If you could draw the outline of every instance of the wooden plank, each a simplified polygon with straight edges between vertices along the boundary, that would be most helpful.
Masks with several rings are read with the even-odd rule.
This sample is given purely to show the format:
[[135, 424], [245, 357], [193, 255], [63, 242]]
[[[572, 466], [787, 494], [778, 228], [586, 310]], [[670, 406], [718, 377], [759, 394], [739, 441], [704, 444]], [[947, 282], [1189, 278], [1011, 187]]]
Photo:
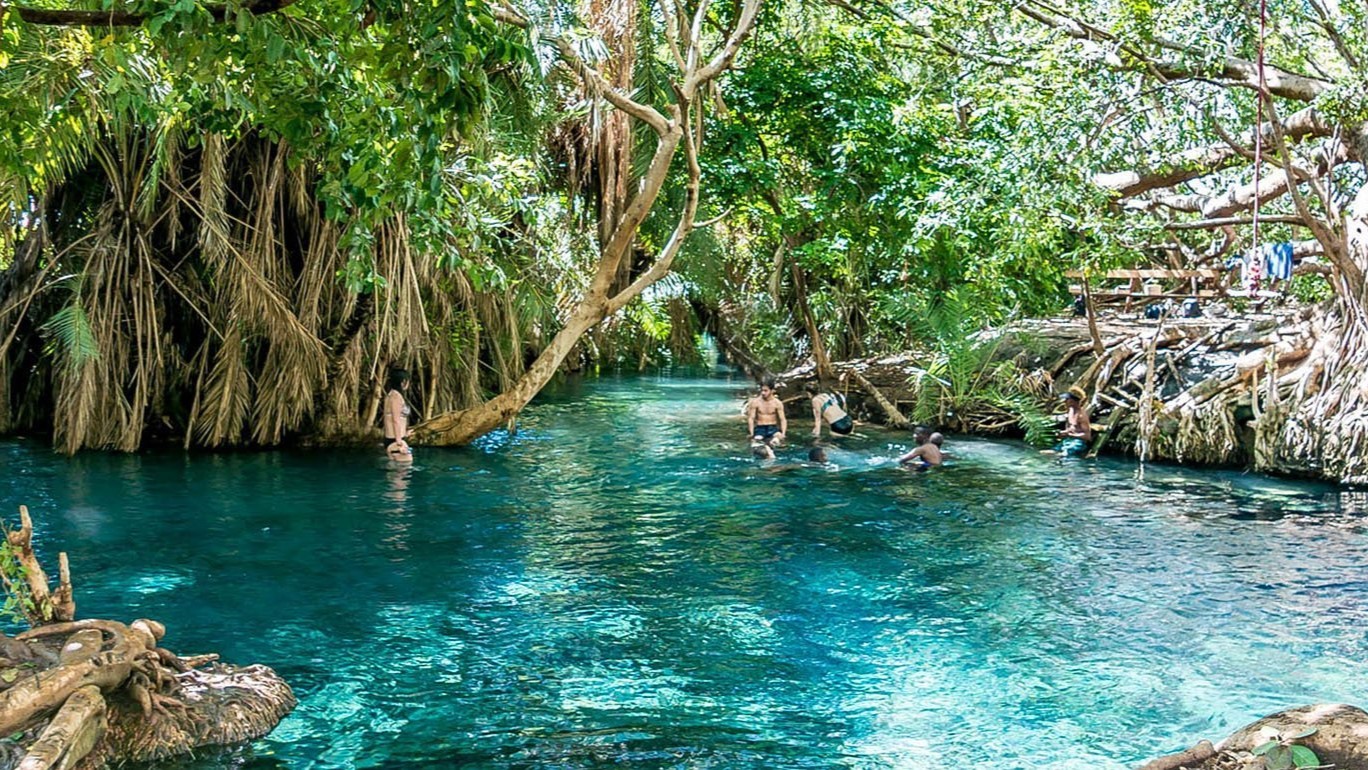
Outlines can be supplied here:
[[1095, 431], [1094, 439], [1085, 456], [1088, 460], [1095, 458], [1110, 440], [1122, 422], [1124, 417], [1130, 410], [1125, 407], [1118, 407], [1109, 417], [1109, 422], [1105, 430], [1101, 432]]
[[[1090, 292], [1095, 299], [1119, 299], [1123, 298], [1136, 299], [1154, 298], [1158, 299], [1165, 298], [1213, 298], [1221, 296], [1222, 292], [1215, 290], [1203, 289], [1195, 292], [1190, 291], [1182, 292], [1165, 292], [1153, 294], [1149, 294], [1142, 292], [1116, 291], [1095, 291]], [[1081, 294], [1082, 286], [1074, 285], [1069, 287], [1070, 292], [1075, 295]]]
[[[1220, 269], [1119, 269], [1091, 275], [1092, 278], [1113, 279], [1143, 279], [1147, 278], [1160, 279], [1178, 279], [1199, 278], [1214, 279], [1222, 277], [1227, 272]], [[1070, 270], [1065, 273], [1066, 277], [1073, 278], [1084, 278], [1085, 272], [1078, 270]]]

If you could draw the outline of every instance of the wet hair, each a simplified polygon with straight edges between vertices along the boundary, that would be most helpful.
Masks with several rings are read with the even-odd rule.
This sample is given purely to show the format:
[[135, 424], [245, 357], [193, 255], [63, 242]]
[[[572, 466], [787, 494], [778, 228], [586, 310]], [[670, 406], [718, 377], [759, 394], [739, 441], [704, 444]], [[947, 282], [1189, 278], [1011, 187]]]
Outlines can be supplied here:
[[776, 380], [774, 376], [770, 375], [761, 379], [760, 384], [761, 388], [768, 388], [772, 390], [776, 389]]
[[914, 438], [920, 436], [924, 441], [932, 432], [929, 426], [923, 424], [919, 424], [913, 427], [913, 434]]
[[814, 447], [809, 451], [808, 456], [809, 462], [826, 463], [827, 461], [827, 455], [824, 448], [820, 447]]
[[405, 385], [409, 384], [410, 378], [409, 373], [403, 369], [396, 368], [390, 371], [388, 379], [388, 390], [403, 390]]
[[804, 384], [804, 389], [808, 394], [816, 396], [820, 390], [820, 386], [818, 382], [810, 381]]
[[934, 432], [929, 435], [928, 440], [931, 443], [939, 447], [943, 443], [944, 437], [940, 432]]
[[775, 456], [773, 451], [769, 444], [761, 443], [753, 446], [752, 449], [752, 453], [756, 458], [763, 459], [773, 459]]

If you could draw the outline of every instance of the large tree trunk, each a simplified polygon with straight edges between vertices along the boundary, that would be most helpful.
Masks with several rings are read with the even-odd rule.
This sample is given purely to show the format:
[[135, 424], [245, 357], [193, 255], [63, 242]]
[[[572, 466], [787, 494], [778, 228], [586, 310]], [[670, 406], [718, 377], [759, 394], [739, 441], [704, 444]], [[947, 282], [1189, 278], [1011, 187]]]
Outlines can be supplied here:
[[518, 381], [511, 387], [492, 399], [471, 408], [441, 414], [414, 427], [413, 444], [463, 445], [501, 426], [508, 425], [513, 418], [550, 380], [581, 337], [605, 318], [609, 300], [605, 297], [585, 299], [567, 322]]
[[[620, 310], [668, 273], [686, 238], [694, 230], [700, 192], [701, 169], [698, 160], [704, 118], [696, 100], [700, 88], [731, 67], [742, 43], [752, 32], [762, 0], [745, 0], [724, 43], [710, 57], [703, 51], [707, 3], [700, 6], [691, 20], [670, 3], [661, 4], [667, 43], [680, 77], [673, 85], [675, 101], [662, 112], [634, 100], [628, 93], [608, 82], [578, 55], [576, 44], [565, 35], [554, 40], [561, 58], [587, 85], [616, 108], [647, 125], [658, 135], [653, 159], [609, 238], [603, 243], [592, 283], [561, 329], [524, 374], [516, 382], [493, 399], [472, 408], [439, 415], [414, 427], [414, 443], [460, 446], [510, 421], [550, 380], [580, 338], [597, 324]], [[654, 206], [670, 172], [673, 161], [682, 147], [686, 159], [685, 199], [676, 227], [651, 264], [624, 287], [617, 290], [623, 264], [631, 260], [632, 246], [643, 222]], [[506, 5], [495, 13], [503, 21], [525, 27], [528, 21]]]

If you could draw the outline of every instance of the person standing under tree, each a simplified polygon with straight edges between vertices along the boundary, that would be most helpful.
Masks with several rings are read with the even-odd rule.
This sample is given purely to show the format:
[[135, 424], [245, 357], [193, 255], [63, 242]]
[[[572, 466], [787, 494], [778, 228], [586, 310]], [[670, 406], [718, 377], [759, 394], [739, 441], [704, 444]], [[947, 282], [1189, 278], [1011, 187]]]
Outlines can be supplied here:
[[404, 369], [393, 369], [389, 375], [388, 390], [384, 399], [382, 416], [384, 441], [382, 443], [389, 459], [398, 462], [412, 462], [412, 452], [406, 440], [410, 433], [408, 424], [411, 411], [405, 396], [410, 380], [409, 374]]
[[772, 446], [782, 441], [787, 431], [787, 423], [783, 402], [775, 396], [775, 381], [773, 377], [767, 377], [761, 382], [760, 395], [749, 400], [747, 404], [746, 413], [748, 425], [748, 432], [752, 439]]

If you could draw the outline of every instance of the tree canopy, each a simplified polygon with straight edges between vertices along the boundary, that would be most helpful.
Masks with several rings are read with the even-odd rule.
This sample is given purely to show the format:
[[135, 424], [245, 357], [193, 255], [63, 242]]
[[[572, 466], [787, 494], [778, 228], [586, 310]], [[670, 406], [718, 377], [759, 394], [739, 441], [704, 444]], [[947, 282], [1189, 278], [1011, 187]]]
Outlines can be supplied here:
[[814, 354], [843, 357], [931, 343], [1016, 316], [1050, 313], [1067, 302], [1065, 271], [1134, 264], [1204, 265], [1250, 247], [1254, 201], [1260, 201], [1261, 240], [1289, 240], [1322, 259], [1329, 285], [1353, 322], [1362, 324], [1365, 118], [1365, 8], [1326, 0], [1270, 1], [1261, 27], [1258, 5], [1187, 0], [1178, 3], [778, 0], [769, 3], [591, 2], [572, 7], [530, 3], [265, 0], [256, 3], [138, 2], [87, 10], [54, 0], [34, 0], [0, 10], [0, 190], [8, 217], [0, 240], [0, 428], [51, 426], [62, 447], [132, 446], [157, 430], [209, 445], [360, 432], [373, 421], [381, 370], [402, 365], [422, 375], [416, 399], [426, 415], [451, 414], [440, 434], [461, 441], [508, 420], [559, 368], [623, 360], [638, 363], [688, 357], [695, 331], [720, 321], [774, 367]]

